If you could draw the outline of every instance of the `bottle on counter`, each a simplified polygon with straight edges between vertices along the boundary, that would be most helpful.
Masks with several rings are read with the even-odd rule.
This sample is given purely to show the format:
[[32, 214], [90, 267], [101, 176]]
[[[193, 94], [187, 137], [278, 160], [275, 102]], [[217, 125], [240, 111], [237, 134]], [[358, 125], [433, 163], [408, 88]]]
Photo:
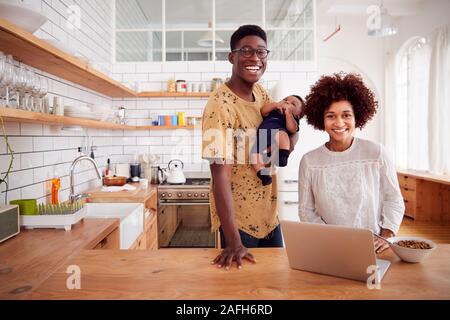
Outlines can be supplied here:
[[51, 194], [51, 203], [54, 204], [58, 204], [59, 202], [59, 191], [61, 184], [60, 178], [54, 178], [52, 179]]
[[107, 177], [111, 175], [112, 175], [110, 166], [111, 164], [110, 165], [110, 160], [108, 157], [107, 162], [107, 164], [105, 170], [105, 176]]

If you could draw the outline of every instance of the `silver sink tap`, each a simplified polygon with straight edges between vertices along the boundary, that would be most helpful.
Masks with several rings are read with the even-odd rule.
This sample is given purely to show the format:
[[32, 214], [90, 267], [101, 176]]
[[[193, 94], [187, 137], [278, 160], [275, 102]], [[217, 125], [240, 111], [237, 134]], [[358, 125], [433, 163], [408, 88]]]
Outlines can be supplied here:
[[95, 160], [90, 157], [85, 155], [81, 155], [74, 160], [70, 168], [70, 190], [69, 201], [72, 203], [82, 198], [86, 198], [88, 196], [84, 194], [75, 195], [74, 188], [74, 169], [77, 163], [81, 161], [82, 160], [87, 160], [91, 162], [94, 166], [95, 167], [98, 178], [101, 179], [102, 175]]

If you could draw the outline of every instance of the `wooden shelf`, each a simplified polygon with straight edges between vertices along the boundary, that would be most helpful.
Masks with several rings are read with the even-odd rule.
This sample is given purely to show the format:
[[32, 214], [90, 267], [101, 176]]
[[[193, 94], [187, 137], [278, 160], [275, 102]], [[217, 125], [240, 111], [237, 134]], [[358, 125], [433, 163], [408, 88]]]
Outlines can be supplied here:
[[12, 54], [14, 59], [59, 77], [95, 91], [106, 95], [110, 97], [135, 97], [138, 95], [134, 91], [94, 69], [84, 62], [64, 52], [4, 19], [0, 18], [0, 50], [7, 54]]
[[142, 92], [138, 93], [138, 97], [146, 97], [150, 98], [165, 97], [180, 97], [184, 98], [197, 97], [202, 97], [206, 98], [210, 96], [211, 92], [166, 92], [160, 91], [162, 92]]
[[169, 130], [184, 129], [191, 130], [197, 128], [201, 128], [201, 126], [160, 126], [136, 126], [137, 130]]
[[198, 127], [196, 126], [145, 126], [123, 125], [110, 122], [64, 116], [60, 116], [42, 113], [9, 108], [0, 107], [0, 116], [6, 121], [12, 121], [32, 123], [40, 123], [49, 125], [72, 126], [77, 126], [93, 128], [119, 130], [168, 130], [185, 129], [190, 130]]
[[110, 122], [101, 121], [88, 119], [54, 115], [42, 113], [9, 108], [0, 108], [0, 116], [5, 120], [9, 121], [13, 121], [33, 123], [39, 123], [51, 125], [72, 126], [76, 126], [96, 128], [105, 129], [113, 129], [136, 130], [136, 126], [131, 126], [118, 124]]

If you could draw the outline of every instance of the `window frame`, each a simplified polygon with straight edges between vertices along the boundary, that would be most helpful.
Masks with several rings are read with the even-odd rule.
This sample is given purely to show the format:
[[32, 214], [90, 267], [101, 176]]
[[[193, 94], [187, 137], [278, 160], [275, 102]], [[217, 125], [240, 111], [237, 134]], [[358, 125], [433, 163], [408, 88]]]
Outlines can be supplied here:
[[[181, 32], [188, 31], [204, 32], [210, 30], [208, 27], [202, 28], [167, 28], [165, 11], [166, 5], [166, 0], [158, 0], [162, 2], [162, 24], [161, 28], [116, 28], [116, 0], [114, 0], [113, 3], [113, 48], [112, 63], [143, 63], [158, 62], [163, 63], [170, 62], [177, 62], [196, 61], [194, 60], [184, 60], [186, 53], [184, 45], [180, 48], [181, 60], [174, 60], [166, 61], [166, 55], [167, 51], [166, 44], [166, 32]], [[117, 61], [117, 49], [116, 34], [119, 32], [162, 32], [162, 44], [161, 48], [162, 54], [162, 61]], [[299, 61], [309, 63], [317, 61], [316, 12], [316, 0], [304, 0], [309, 2], [312, 7], [312, 27], [274, 27], [266, 28], [266, 1], [270, 0], [260, 0], [262, 9], [261, 20], [262, 21], [261, 26], [266, 32], [268, 36], [271, 31], [287, 31], [287, 35], [291, 31], [311, 31], [312, 41], [312, 52], [311, 59], [295, 60], [278, 60], [272, 59], [272, 61], [289, 61], [287, 62]], [[213, 39], [215, 41], [216, 32], [219, 31], [235, 32], [235, 28], [216, 28], [216, 0], [211, 0], [212, 4], [212, 26], [211, 30], [213, 34]], [[212, 59], [210, 60], [197, 60], [199, 61], [208, 62], [225, 61], [223, 60], [216, 60], [216, 53], [218, 52], [223, 53], [224, 50], [216, 51], [216, 44], [213, 40], [213, 45], [211, 49]], [[294, 47], [289, 56], [296, 52], [298, 46]], [[303, 50], [303, 58], [306, 54], [304, 48]], [[305, 37], [302, 42], [305, 42]], [[226, 51], [229, 52], [229, 47]], [[210, 52], [205, 52], [209, 55]], [[274, 51], [269, 48], [269, 50]]]

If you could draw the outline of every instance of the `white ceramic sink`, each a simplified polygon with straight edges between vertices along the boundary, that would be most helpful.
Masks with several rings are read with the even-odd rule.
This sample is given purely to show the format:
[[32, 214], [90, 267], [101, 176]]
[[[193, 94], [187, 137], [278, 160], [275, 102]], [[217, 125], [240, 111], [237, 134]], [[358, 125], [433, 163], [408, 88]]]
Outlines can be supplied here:
[[120, 224], [119, 229], [120, 235], [120, 249], [129, 249], [143, 231], [143, 225], [144, 207], [142, 203], [87, 203], [84, 208], [87, 212], [86, 213], [85, 219], [92, 218], [120, 218]]

